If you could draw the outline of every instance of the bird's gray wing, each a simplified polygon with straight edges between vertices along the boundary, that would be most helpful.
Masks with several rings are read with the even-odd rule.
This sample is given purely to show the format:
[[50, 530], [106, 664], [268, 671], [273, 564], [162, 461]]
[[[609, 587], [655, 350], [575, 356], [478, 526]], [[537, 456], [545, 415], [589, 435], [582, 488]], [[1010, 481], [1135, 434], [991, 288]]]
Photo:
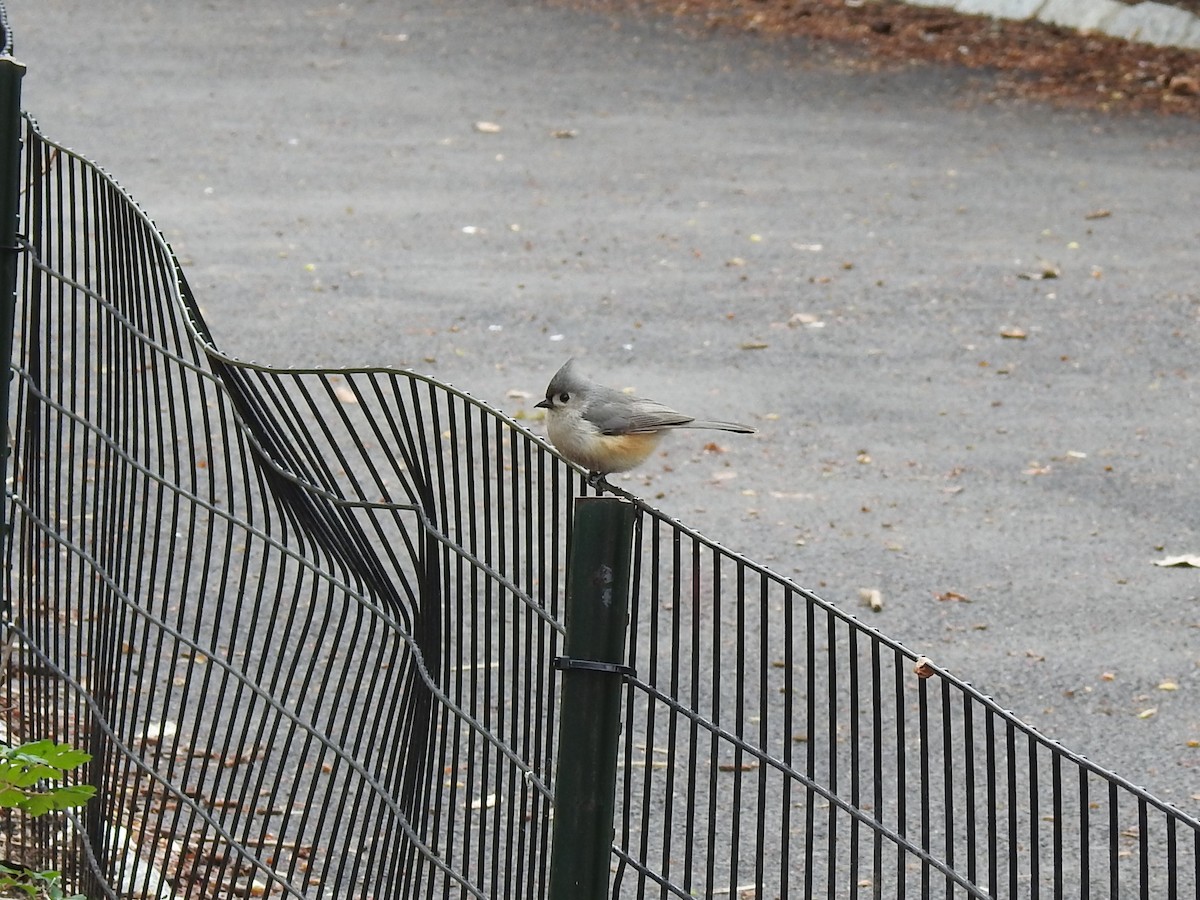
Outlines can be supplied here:
[[586, 413], [586, 418], [598, 427], [603, 434], [617, 435], [653, 431], [665, 428], [682, 426], [693, 421], [692, 417], [687, 416], [658, 402], [644, 399], [629, 398], [622, 395], [617, 398], [605, 398], [591, 404]]

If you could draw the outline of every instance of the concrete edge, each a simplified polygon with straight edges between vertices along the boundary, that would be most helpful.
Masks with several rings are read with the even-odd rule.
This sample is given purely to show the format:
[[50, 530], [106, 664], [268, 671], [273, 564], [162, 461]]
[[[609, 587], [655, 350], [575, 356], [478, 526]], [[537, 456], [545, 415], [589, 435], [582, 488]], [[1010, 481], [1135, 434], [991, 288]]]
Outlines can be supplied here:
[[914, 5], [947, 8], [963, 14], [982, 15], [1015, 20], [1034, 20], [1087, 33], [1097, 33], [1156, 46], [1200, 50], [1200, 17], [1182, 9], [1152, 0], [1130, 5], [1113, 0], [907, 0]]

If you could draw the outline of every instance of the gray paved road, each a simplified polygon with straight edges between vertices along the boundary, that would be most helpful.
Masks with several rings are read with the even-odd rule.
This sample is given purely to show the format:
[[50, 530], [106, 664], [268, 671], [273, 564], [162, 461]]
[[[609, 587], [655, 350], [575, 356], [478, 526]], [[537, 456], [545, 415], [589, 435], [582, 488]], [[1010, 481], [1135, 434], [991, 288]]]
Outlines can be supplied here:
[[[537, 392], [566, 356], [578, 354], [595, 376], [716, 417], [757, 420], [762, 432], [715, 455], [684, 438], [626, 487], [842, 605], [857, 608], [859, 588], [880, 588], [886, 604], [872, 623], [967, 678], [1051, 736], [1200, 814], [1200, 728], [1200, 572], [1151, 565], [1166, 554], [1200, 553], [1196, 492], [1200, 317], [1200, 128], [1194, 122], [1099, 118], [1026, 106], [987, 106], [963, 75], [937, 70], [866, 76], [838, 70], [818, 49], [725, 36], [696, 41], [663, 24], [616, 21], [533, 4], [470, 0], [413, 3], [223, 2], [154, 5], [128, 0], [9, 0], [19, 57], [29, 65], [24, 98], [47, 132], [107, 166], [151, 213], [179, 251], [220, 343], [238, 356], [280, 364], [406, 364], [445, 378], [512, 412], [532, 406], [507, 391]], [[1025, 279], [1048, 263], [1061, 272], [1056, 280]]]

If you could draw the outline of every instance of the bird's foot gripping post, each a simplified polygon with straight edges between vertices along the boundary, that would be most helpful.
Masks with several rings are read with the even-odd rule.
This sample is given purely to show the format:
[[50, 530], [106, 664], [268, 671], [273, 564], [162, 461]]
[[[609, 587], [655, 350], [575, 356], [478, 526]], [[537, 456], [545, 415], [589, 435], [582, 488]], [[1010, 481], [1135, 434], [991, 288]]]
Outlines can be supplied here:
[[612, 486], [607, 480], [606, 474], [602, 472], [590, 471], [586, 478], [586, 482], [589, 486], [598, 491], [603, 490], [611, 490]]
[[625, 651], [635, 508], [625, 500], [609, 497], [580, 497], [575, 500], [575, 517], [569, 554], [565, 616], [565, 654], [553, 663], [563, 672], [557, 765], [554, 784], [554, 811], [549, 900], [602, 900], [609, 892], [622, 683], [625, 676], [634, 674], [625, 663]]

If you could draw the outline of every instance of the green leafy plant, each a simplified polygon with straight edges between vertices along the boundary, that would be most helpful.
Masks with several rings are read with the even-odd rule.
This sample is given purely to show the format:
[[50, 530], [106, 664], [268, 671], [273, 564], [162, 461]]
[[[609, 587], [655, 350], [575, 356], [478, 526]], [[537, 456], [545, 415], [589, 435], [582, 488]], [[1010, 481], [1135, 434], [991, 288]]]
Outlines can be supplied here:
[[51, 740], [41, 740], [14, 747], [0, 747], [0, 808], [18, 808], [36, 817], [54, 810], [62, 810], [82, 805], [95, 794], [95, 787], [88, 785], [56, 785], [43, 789], [38, 787], [40, 781], [61, 781], [65, 773], [82, 765], [91, 759], [90, 755], [67, 744], [58, 744]]
[[[65, 774], [91, 760], [90, 754], [51, 740], [42, 740], [11, 747], [0, 745], [0, 808], [19, 809], [34, 817], [83, 805], [95, 794], [95, 786], [60, 784]], [[0, 864], [0, 891], [7, 897], [23, 895], [36, 900], [87, 900], [81, 895], [66, 893], [61, 885], [59, 872], [51, 870], [39, 871]]]
[[4, 891], [6, 896], [16, 892], [31, 898], [37, 898], [47, 900], [88, 900], [82, 894], [66, 894], [60, 883], [60, 873], [52, 870], [40, 871], [12, 868], [6, 865], [0, 864], [0, 891]]

